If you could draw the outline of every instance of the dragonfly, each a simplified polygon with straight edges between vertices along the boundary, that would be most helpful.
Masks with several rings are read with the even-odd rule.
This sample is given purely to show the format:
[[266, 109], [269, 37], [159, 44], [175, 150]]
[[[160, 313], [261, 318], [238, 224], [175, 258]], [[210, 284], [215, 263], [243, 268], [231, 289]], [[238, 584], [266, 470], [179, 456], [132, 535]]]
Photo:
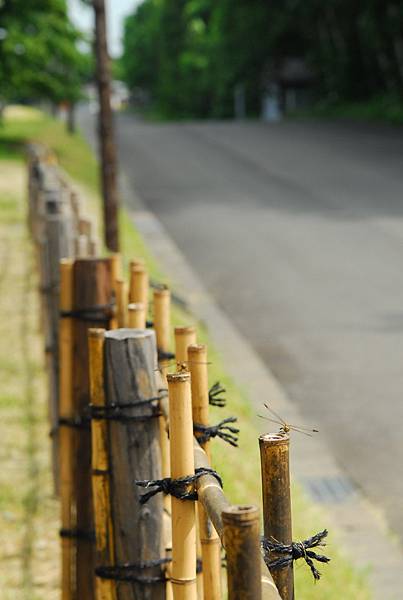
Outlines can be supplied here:
[[292, 430], [305, 435], [312, 437], [313, 432], [314, 433], [320, 432], [316, 429], [311, 429], [303, 427], [297, 426], [292, 425], [288, 423], [277, 413], [270, 407], [266, 404], [263, 405], [268, 411], [271, 417], [260, 415], [258, 416], [264, 419], [276, 424], [280, 426], [279, 434], [283, 435], [287, 434]]

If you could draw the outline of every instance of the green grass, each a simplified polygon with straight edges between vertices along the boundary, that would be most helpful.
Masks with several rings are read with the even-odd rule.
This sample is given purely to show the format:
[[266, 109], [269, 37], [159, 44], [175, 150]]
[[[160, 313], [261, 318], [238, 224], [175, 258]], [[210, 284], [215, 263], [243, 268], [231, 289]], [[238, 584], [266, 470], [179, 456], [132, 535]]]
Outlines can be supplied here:
[[333, 119], [349, 119], [357, 121], [378, 122], [384, 122], [396, 125], [403, 125], [403, 98], [396, 94], [383, 94], [364, 101], [358, 102], [340, 102], [336, 103], [322, 102], [311, 108], [306, 110], [297, 111], [287, 116], [293, 117], [303, 117]]
[[[227, 374], [218, 348], [214, 348], [204, 327], [198, 324], [199, 340], [208, 343], [209, 349], [211, 383], [219, 379], [226, 387], [228, 404], [225, 409], [212, 408], [212, 423], [228, 415], [237, 415], [241, 431], [239, 450], [225, 445], [219, 440], [213, 444], [213, 465], [223, 476], [225, 492], [231, 502], [260, 504], [260, 481], [257, 433], [251, 408], [245, 390], [239, 390]], [[26, 110], [24, 118], [6, 120], [0, 131], [0, 149], [9, 145], [18, 151], [22, 142], [27, 139], [44, 142], [55, 151], [63, 168], [75, 179], [87, 189], [93, 209], [99, 211], [99, 200], [96, 195], [97, 185], [97, 164], [89, 148], [79, 135], [70, 136], [66, 133], [62, 124], [37, 112]], [[315, 585], [308, 569], [303, 565], [296, 567], [296, 579], [297, 595], [300, 600], [334, 600], [341, 598], [360, 600], [368, 600], [370, 596], [365, 579], [365, 573], [358, 572], [350, 567], [348, 558], [337, 548], [337, 532], [332, 528], [329, 542], [328, 553], [332, 558], [330, 565], [322, 567], [323, 579]], [[301, 539], [326, 527], [329, 521], [328, 516], [306, 499], [298, 486], [293, 486], [293, 499], [294, 529], [296, 539]], [[130, 258], [140, 256], [145, 259], [152, 277], [159, 280], [167, 281], [155, 259], [131, 221], [127, 212], [122, 209], [120, 217], [122, 244], [122, 251], [127, 263]], [[197, 323], [197, 318], [174, 306], [172, 318], [175, 325]], [[13, 395], [8, 392], [0, 403], [6, 410]], [[17, 218], [9, 207], [6, 212], [10, 220]], [[14, 368], [10, 362], [8, 369]], [[9, 489], [10, 498], [14, 497]], [[42, 511], [41, 506], [35, 510]], [[2, 360], [8, 361], [5, 355]]]

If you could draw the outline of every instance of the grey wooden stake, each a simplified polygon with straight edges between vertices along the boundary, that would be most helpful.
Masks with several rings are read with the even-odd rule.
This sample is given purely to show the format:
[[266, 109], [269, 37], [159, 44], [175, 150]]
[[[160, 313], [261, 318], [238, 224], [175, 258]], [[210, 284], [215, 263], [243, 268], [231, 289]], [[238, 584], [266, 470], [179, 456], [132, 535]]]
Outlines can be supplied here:
[[[161, 494], [151, 498], [146, 505], [139, 504], [139, 497], [144, 491], [135, 485], [135, 480], [156, 479], [161, 478], [161, 468], [158, 417], [145, 420], [121, 422], [113, 420], [109, 420], [110, 460], [110, 486], [114, 539], [115, 561], [117, 565], [128, 563], [137, 565], [164, 557], [163, 538], [163, 500]], [[150, 330], [117, 329], [105, 333], [105, 358], [104, 373], [105, 379], [106, 405], [136, 404], [158, 395], [158, 387], [156, 381], [157, 358], [155, 332]], [[163, 600], [165, 596], [165, 583], [140, 583], [134, 582], [121, 582], [117, 587], [117, 600]], [[156, 567], [139, 569], [134, 571], [139, 577], [163, 577], [164, 566]], [[124, 408], [124, 415], [150, 415], [154, 410], [146, 404], [135, 408]]]

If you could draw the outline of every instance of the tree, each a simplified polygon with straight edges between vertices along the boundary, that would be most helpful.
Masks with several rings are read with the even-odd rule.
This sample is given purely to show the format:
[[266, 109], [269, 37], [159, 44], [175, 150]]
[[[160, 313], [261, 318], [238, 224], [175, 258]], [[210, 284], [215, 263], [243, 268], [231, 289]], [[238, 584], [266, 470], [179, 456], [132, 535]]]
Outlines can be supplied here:
[[82, 81], [85, 72], [86, 61], [77, 46], [82, 35], [74, 28], [67, 15], [65, 0], [31, 0], [27, 3], [22, 0], [4, 0], [0, 5], [0, 98], [3, 105], [10, 101], [46, 99], [54, 103], [65, 101], [74, 103], [80, 98]]

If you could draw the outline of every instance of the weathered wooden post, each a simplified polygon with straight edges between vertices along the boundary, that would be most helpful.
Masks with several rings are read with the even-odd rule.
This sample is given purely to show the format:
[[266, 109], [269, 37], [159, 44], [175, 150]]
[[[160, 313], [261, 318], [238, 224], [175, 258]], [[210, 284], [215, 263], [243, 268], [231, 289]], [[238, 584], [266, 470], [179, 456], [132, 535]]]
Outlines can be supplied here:
[[157, 363], [155, 332], [151, 330], [119, 329], [105, 333], [105, 372], [106, 416], [109, 426], [110, 485], [114, 532], [115, 567], [114, 576], [119, 582], [117, 589], [117, 600], [163, 600], [165, 596], [165, 580], [161, 562], [164, 557], [162, 529], [163, 525], [163, 504], [161, 496], [155, 496], [146, 504], [139, 504], [140, 490], [135, 484], [135, 480], [157, 479], [161, 477], [158, 418], [160, 413], [155, 370]]
[[[171, 579], [174, 600], [196, 600], [197, 596], [196, 571], [196, 518], [194, 501], [184, 500], [172, 497], [172, 572]], [[169, 394], [169, 411], [170, 419], [169, 423], [170, 439], [171, 471], [171, 479], [176, 479], [194, 474], [193, 437], [193, 430], [190, 379], [190, 373], [184, 373], [167, 374]]]
[[59, 398], [59, 348], [58, 341], [59, 337], [60, 277], [60, 263], [61, 259], [73, 257], [73, 240], [71, 224], [71, 219], [64, 209], [64, 203], [61, 198], [61, 193], [48, 195], [45, 204], [45, 217], [44, 230], [45, 242], [44, 247], [46, 254], [45, 259], [46, 265], [45, 269], [46, 275], [46, 280], [42, 282], [42, 291], [46, 302], [47, 322], [47, 335], [46, 348], [48, 360], [49, 402], [49, 413], [52, 443], [52, 462], [54, 485], [57, 492], [59, 479], [58, 436]]
[[[93, 419], [91, 425], [92, 453], [92, 482], [96, 547], [96, 564], [111, 568], [114, 564], [113, 529], [110, 500], [109, 473], [109, 444], [107, 426], [107, 420]], [[90, 398], [93, 410], [103, 410], [105, 406], [104, 379], [104, 329], [89, 329], [89, 348]], [[96, 577], [96, 600], [116, 600], [116, 584], [113, 580]]]
[[[203, 592], [204, 600], [220, 600], [221, 596], [221, 543], [218, 535], [206, 513], [202, 504], [197, 503], [198, 524], [198, 535], [201, 545]], [[191, 378], [192, 411], [193, 423], [209, 427], [209, 397], [207, 355], [207, 347], [203, 345], [189, 345], [188, 350], [188, 362]], [[205, 451], [210, 464], [210, 442], [206, 441], [200, 444]]]
[[227, 564], [228, 600], [261, 600], [262, 594], [262, 587], [260, 567], [261, 556], [260, 551], [260, 534], [259, 511], [256, 506], [231, 506], [223, 511], [222, 515], [224, 530], [224, 541], [226, 550]]
[[[267, 434], [259, 437], [261, 461], [263, 507], [264, 535], [266, 539], [288, 545], [292, 543], [292, 530], [290, 484], [289, 461], [289, 436], [285, 434]], [[293, 600], [294, 595], [293, 567], [292, 562], [287, 566], [272, 571], [272, 575], [280, 594], [282, 600]]]
[[75, 495], [76, 529], [73, 533], [76, 543], [76, 560], [75, 564], [77, 599], [93, 600], [94, 596], [94, 571], [95, 555], [93, 520], [91, 474], [91, 439], [90, 428], [87, 422], [90, 390], [89, 385], [88, 328], [108, 328], [112, 313], [112, 293], [109, 259], [88, 259], [76, 259], [73, 266], [73, 310], [61, 317], [73, 316], [73, 395], [75, 432], [77, 431], [73, 466], [75, 481]]
[[145, 308], [142, 303], [128, 303], [128, 326], [131, 328], [142, 329], [146, 329], [146, 319]]
[[95, 14], [95, 38], [94, 42], [96, 62], [96, 81], [98, 89], [99, 107], [98, 125], [102, 190], [104, 214], [104, 222], [105, 242], [108, 249], [117, 252], [119, 248], [119, 230], [118, 215], [119, 209], [118, 186], [117, 157], [111, 101], [111, 86], [110, 63], [107, 44], [105, 0], [92, 0]]

